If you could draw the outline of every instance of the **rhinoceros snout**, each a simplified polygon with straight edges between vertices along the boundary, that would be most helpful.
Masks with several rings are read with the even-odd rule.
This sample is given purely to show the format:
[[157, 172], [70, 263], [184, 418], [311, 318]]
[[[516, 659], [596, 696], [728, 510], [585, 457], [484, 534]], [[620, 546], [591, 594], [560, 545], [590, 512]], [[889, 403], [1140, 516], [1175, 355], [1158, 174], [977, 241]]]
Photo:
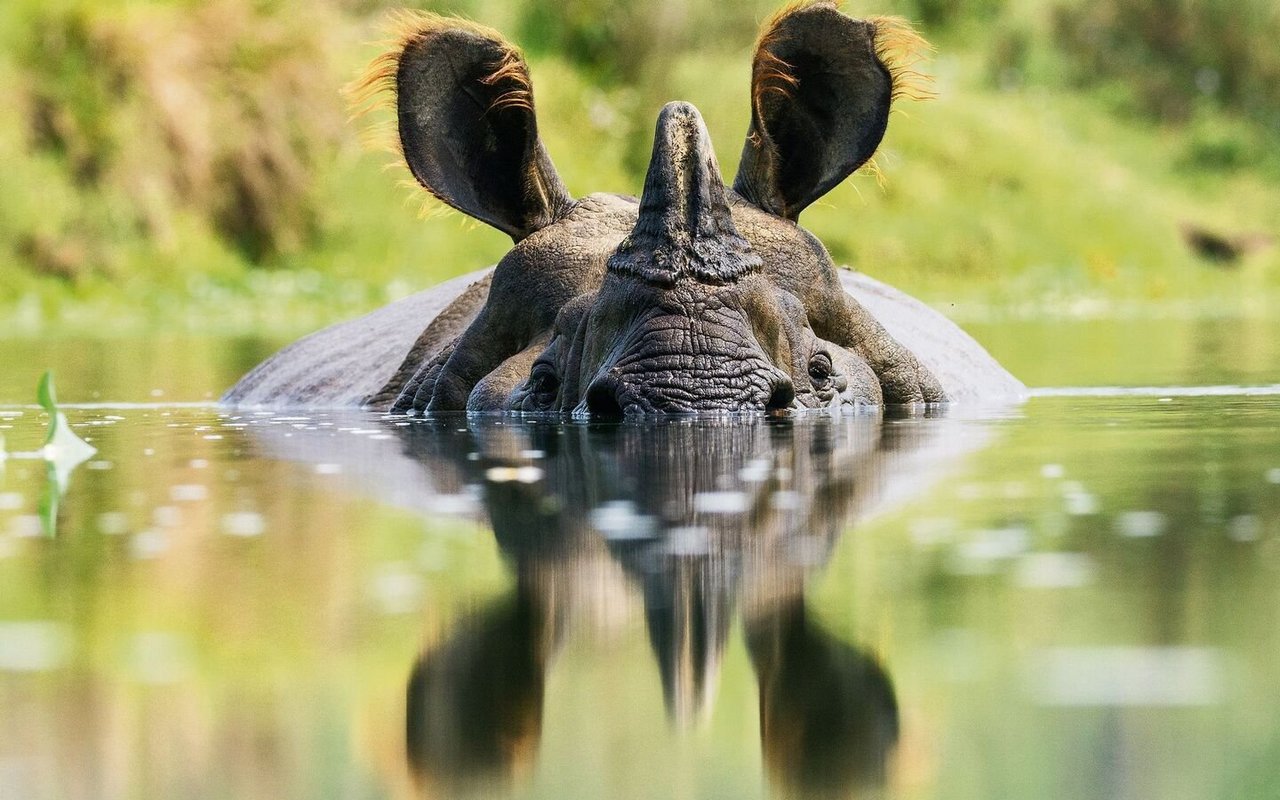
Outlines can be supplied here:
[[790, 377], [785, 372], [766, 365], [750, 375], [738, 375], [728, 379], [709, 382], [694, 380], [690, 375], [670, 374], [621, 377], [613, 370], [592, 381], [575, 413], [578, 418], [613, 419], [631, 416], [709, 413], [767, 413], [791, 408], [796, 402], [796, 390]]

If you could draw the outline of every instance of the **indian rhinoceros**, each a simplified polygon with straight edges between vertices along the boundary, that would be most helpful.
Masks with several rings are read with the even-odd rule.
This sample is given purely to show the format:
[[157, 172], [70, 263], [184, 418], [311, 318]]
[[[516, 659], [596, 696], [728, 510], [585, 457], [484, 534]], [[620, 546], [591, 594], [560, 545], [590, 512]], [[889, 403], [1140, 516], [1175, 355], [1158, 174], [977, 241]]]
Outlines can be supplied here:
[[752, 72], [750, 125], [733, 188], [725, 188], [706, 126], [692, 104], [669, 102], [660, 113], [641, 199], [599, 192], [576, 200], [568, 193], [539, 138], [530, 75], [521, 53], [496, 32], [469, 22], [425, 14], [406, 17], [394, 48], [374, 62], [362, 86], [394, 97], [401, 154], [418, 183], [443, 203], [509, 234], [515, 244], [495, 268], [465, 276], [299, 341], [258, 366], [223, 397], [226, 404], [283, 407], [356, 406], [394, 412], [503, 411], [595, 417], [639, 414], [757, 412], [929, 403], [1018, 400], [1026, 390], [971, 338], [931, 308], [862, 274], [837, 269], [821, 242], [796, 222], [804, 210], [873, 157], [885, 134], [892, 102], [913, 89], [914, 71], [894, 53], [919, 38], [904, 22], [893, 18], [851, 19], [830, 2], [808, 2], [786, 8], [767, 23], [755, 49]]

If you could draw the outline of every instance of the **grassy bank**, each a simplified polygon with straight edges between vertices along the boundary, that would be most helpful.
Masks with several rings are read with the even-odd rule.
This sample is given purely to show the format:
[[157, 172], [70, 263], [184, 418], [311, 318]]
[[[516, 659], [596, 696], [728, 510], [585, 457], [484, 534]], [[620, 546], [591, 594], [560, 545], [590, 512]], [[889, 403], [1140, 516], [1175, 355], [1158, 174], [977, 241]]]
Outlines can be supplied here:
[[[452, 214], [420, 219], [418, 194], [399, 185], [384, 156], [361, 146], [356, 125], [346, 122], [339, 88], [375, 51], [377, 4], [348, 2], [303, 7], [289, 3], [44, 3], [15, 0], [0, 13], [0, 85], [10, 87], [12, 113], [0, 117], [0, 333], [134, 332], [157, 329], [291, 334], [351, 315], [497, 259], [508, 246], [502, 235]], [[921, 296], [958, 318], [1267, 312], [1280, 304], [1280, 253], [1264, 245], [1227, 267], [1207, 260], [1186, 244], [1187, 229], [1227, 236], [1280, 233], [1280, 169], [1271, 144], [1279, 137], [1255, 107], [1246, 81], [1216, 66], [1218, 98], [1203, 73], [1175, 112], [1142, 106], [1148, 83], [1118, 79], [1125, 62], [1100, 62], [1060, 43], [1064, 25], [1106, 30], [1107, 18], [1073, 16], [1070, 4], [982, 2], [937, 5], [918, 0], [870, 10], [911, 12], [938, 43], [936, 102], [906, 104], [894, 118], [880, 159], [886, 182], [856, 175], [803, 216], [838, 259]], [[696, 2], [667, 2], [664, 14], [623, 23], [616, 3], [577, 1], [561, 5], [474, 3], [461, 10], [512, 33], [529, 50], [543, 136], [572, 193], [639, 191], [655, 112], [668, 99], [692, 100], [707, 118], [724, 171], [732, 175], [746, 124], [751, 32], [773, 3], [733, 10]], [[1190, 66], [1165, 66], [1150, 73], [1174, 83]], [[1133, 47], [1133, 58], [1159, 65], [1164, 54]]]

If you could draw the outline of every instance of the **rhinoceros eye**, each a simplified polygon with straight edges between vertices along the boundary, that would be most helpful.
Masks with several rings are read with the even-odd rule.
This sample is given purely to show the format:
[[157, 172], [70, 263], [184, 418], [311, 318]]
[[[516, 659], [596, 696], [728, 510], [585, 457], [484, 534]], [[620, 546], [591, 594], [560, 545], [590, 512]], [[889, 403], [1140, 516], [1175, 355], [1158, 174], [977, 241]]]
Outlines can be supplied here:
[[534, 367], [529, 381], [530, 393], [536, 405], [540, 408], [546, 409], [554, 405], [560, 389], [560, 380], [553, 366], [546, 362], [538, 362]]
[[808, 374], [814, 389], [820, 390], [827, 387], [831, 380], [833, 368], [829, 355], [823, 352], [818, 352], [811, 357], [808, 368]]

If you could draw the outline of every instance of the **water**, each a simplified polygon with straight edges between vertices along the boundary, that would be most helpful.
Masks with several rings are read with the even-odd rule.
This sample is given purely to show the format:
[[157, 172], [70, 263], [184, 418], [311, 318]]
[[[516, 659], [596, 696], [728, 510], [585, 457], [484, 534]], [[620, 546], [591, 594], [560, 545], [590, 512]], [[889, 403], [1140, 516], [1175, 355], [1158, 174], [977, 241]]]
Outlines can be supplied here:
[[[205, 340], [7, 343], [0, 378], [0, 431], [10, 452], [39, 449], [46, 417], [28, 403], [41, 367], [55, 366], [71, 423], [99, 451], [59, 484], [39, 460], [9, 459], [0, 471], [0, 798], [794, 797], [1271, 798], [1280, 778], [1280, 472], [1280, 394], [1231, 388], [1280, 384], [1279, 337], [1255, 336], [1228, 348], [1239, 322], [1138, 325], [1116, 351], [1063, 359], [1061, 378], [1023, 407], [953, 417], [555, 426], [456, 418], [411, 422], [372, 415], [235, 413], [202, 404], [272, 344]], [[984, 337], [1019, 374], [1046, 372], [1027, 328], [991, 326]], [[1079, 386], [1157, 387], [1149, 392], [1062, 392]], [[56, 528], [46, 532], [40, 508], [57, 498]], [[1126, 381], [1122, 361], [1140, 351], [1149, 354]]]

